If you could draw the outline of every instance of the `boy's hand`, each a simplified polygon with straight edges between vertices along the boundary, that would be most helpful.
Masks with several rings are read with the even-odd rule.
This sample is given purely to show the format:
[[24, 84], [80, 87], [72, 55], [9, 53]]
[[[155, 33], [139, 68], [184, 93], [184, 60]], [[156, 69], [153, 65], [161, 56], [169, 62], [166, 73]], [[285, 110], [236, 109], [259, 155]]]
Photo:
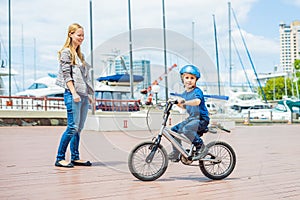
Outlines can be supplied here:
[[177, 106], [181, 107], [179, 108], [185, 109], [185, 104], [184, 106], [185, 100], [183, 99], [179, 99], [177, 100], [178, 102]]
[[185, 100], [184, 99], [180, 99], [179, 101], [178, 99], [178, 103], [183, 105], [185, 102]]

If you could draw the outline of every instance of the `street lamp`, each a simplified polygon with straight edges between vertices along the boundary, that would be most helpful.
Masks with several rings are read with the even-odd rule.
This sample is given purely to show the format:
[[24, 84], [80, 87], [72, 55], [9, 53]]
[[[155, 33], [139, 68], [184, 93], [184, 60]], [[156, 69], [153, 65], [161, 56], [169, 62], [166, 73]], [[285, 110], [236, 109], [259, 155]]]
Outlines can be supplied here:
[[160, 90], [160, 86], [158, 85], [152, 85], [152, 90], [155, 94], [156, 104], [158, 103], [158, 98], [157, 95], [158, 97], [158, 93]]

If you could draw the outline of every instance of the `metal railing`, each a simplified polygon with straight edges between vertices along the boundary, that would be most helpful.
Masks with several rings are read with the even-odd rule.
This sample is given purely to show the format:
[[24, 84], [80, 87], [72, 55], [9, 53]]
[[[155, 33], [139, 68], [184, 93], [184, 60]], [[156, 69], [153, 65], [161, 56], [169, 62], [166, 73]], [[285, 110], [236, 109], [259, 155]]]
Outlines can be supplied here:
[[291, 112], [274, 112], [273, 110], [269, 110], [261, 113], [254, 110], [248, 110], [248, 111], [244, 113], [243, 117], [246, 122], [248, 123], [251, 121], [256, 121], [258, 120], [265, 121], [263, 120], [268, 121], [274, 122], [279, 121], [286, 121], [290, 123], [292, 123], [295, 121], [299, 121], [299, 113]]
[[42, 97], [31, 97], [11, 96], [12, 97], [6, 96], [0, 96], [0, 109], [3, 110], [20, 110], [41, 111], [50, 111], [63, 110], [67, 109], [65, 107], [63, 98], [51, 97], [52, 98]]
[[[66, 109], [63, 98], [53, 97], [32, 97], [10, 96], [12, 97], [6, 96], [0, 96], [0, 110], [19, 110], [42, 111], [60, 111]], [[140, 110], [140, 100], [120, 100], [100, 99], [96, 99], [95, 109], [101, 111], [132, 112]]]
[[129, 112], [139, 111], [140, 109], [140, 100], [118, 100], [96, 99], [96, 110], [106, 111]]

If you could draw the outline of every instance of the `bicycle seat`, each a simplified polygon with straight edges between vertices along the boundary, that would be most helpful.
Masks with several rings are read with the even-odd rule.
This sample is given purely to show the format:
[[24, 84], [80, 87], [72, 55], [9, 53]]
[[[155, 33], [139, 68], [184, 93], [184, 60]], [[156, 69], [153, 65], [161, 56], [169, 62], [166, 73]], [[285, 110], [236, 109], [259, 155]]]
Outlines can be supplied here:
[[209, 130], [207, 126], [206, 128], [202, 130], [198, 130], [197, 133], [200, 137], [205, 133], [208, 132], [208, 131]]

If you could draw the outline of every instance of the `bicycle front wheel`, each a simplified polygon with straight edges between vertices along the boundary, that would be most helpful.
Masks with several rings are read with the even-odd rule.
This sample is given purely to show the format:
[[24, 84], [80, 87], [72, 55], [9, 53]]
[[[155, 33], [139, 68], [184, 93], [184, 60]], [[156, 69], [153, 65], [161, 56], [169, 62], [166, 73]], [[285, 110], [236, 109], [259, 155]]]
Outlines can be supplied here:
[[147, 162], [147, 158], [152, 151], [155, 145], [151, 142], [145, 142], [136, 146], [131, 152], [128, 159], [128, 163], [129, 169], [133, 176], [134, 176], [138, 179], [144, 181], [151, 181], [155, 180], [163, 175], [166, 170], [168, 166], [168, 159], [166, 150], [164, 149], [162, 145], [158, 146], [156, 151], [151, 162]]
[[199, 163], [200, 169], [205, 176], [211, 179], [216, 180], [220, 180], [225, 178], [231, 174], [235, 167], [236, 163], [236, 156], [234, 151], [232, 147], [228, 144], [224, 142], [220, 141], [215, 141], [217, 142], [212, 142], [207, 145], [208, 150], [209, 149], [208, 153], [204, 158], [199, 160]]

